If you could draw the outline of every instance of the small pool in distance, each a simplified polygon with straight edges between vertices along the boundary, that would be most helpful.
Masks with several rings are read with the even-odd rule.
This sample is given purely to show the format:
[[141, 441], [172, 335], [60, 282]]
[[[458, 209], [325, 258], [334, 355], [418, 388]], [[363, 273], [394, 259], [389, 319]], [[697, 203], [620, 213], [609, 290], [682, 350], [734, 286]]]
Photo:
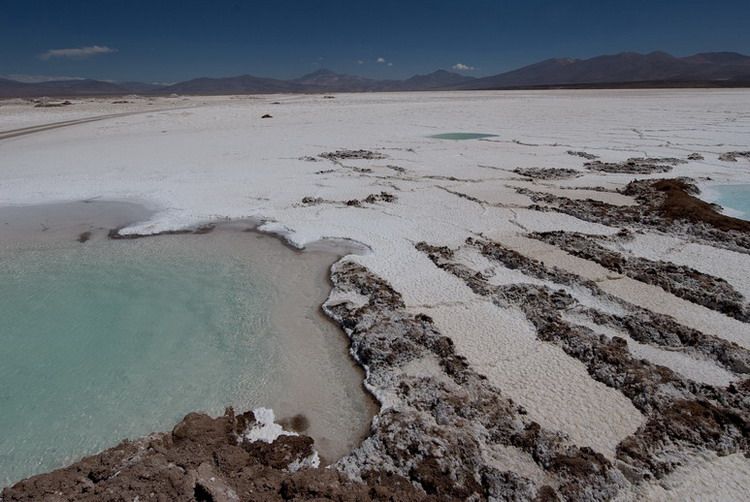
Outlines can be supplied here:
[[750, 184], [736, 184], [732, 185], [720, 185], [711, 187], [708, 191], [707, 195], [710, 201], [721, 205], [725, 210], [726, 215], [748, 220], [750, 220]]
[[453, 132], [449, 133], [445, 133], [428, 136], [431, 138], [446, 140], [455, 140], [457, 141], [464, 140], [481, 139], [499, 136], [494, 134], [481, 133], [459, 132]]

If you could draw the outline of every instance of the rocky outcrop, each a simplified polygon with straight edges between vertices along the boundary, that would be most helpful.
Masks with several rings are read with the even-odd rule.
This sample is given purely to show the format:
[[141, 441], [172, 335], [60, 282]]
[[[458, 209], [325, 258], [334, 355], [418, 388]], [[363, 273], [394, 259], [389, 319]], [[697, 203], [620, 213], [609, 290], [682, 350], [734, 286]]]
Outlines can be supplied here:
[[348, 150], [339, 150], [332, 152], [326, 152], [319, 155], [321, 158], [333, 161], [352, 160], [379, 160], [386, 159], [387, 156], [378, 152], [367, 150]]
[[[623, 393], [647, 418], [646, 423], [617, 446], [617, 468], [633, 483], [664, 477], [692, 455], [708, 449], [722, 455], [740, 452], [750, 455], [750, 402], [747, 398], [748, 381], [724, 388], [697, 383], [685, 378], [669, 369], [632, 356], [627, 347], [627, 341], [618, 337], [607, 338], [586, 327], [565, 321], [563, 314], [577, 307], [577, 301], [564, 290], [555, 290], [547, 286], [527, 284], [493, 285], [480, 273], [454, 260], [451, 250], [421, 243], [417, 247], [426, 253], [437, 266], [461, 279], [478, 294], [487, 297], [500, 307], [519, 308], [536, 328], [538, 339], [557, 346], [583, 363], [591, 377]], [[531, 266], [545, 267], [537, 262]]]
[[513, 172], [522, 176], [534, 179], [551, 180], [559, 180], [572, 178], [580, 176], [580, 172], [574, 169], [556, 168], [519, 168], [514, 168]]
[[[352, 353], [367, 370], [367, 385], [383, 403], [383, 409], [373, 422], [371, 433], [361, 446], [338, 463], [337, 467], [356, 479], [366, 477], [369, 471], [383, 469], [405, 477], [431, 495], [467, 500], [527, 500], [560, 496], [572, 500], [607, 500], [628, 484], [623, 476], [601, 455], [586, 448], [577, 448], [559, 433], [546, 431], [526, 417], [526, 412], [470, 368], [462, 357], [456, 354], [451, 340], [439, 333], [428, 316], [408, 313], [400, 295], [386, 283], [357, 264], [345, 262], [337, 265], [332, 276], [336, 292], [325, 308], [346, 330], [352, 341]], [[510, 447], [521, 451], [555, 482], [550, 485], [541, 485], [514, 472], [501, 470], [488, 460], [487, 453], [496, 447]], [[406, 369], [413, 364], [430, 364], [435, 367], [429, 376], [411, 376]]]
[[597, 160], [583, 164], [588, 170], [610, 173], [645, 174], [670, 172], [674, 166], [685, 162], [684, 160], [673, 158], [630, 158], [622, 162], [602, 162]]
[[589, 308], [579, 305], [576, 310], [590, 319], [596, 324], [621, 330], [637, 341], [673, 351], [678, 350], [688, 354], [711, 359], [724, 368], [743, 376], [750, 374], [750, 351], [724, 339], [709, 335], [685, 326], [668, 316], [656, 313], [632, 304], [605, 292], [594, 282], [556, 268], [549, 268], [539, 261], [528, 258], [495, 242], [470, 238], [466, 241], [468, 246], [473, 246], [489, 259], [497, 262], [508, 268], [521, 271], [531, 277], [552, 283], [557, 287], [571, 286], [580, 288], [620, 308], [625, 314], [618, 315]]
[[690, 241], [704, 242], [711, 245], [750, 254], [750, 221], [735, 218], [722, 214], [715, 205], [706, 202], [696, 197], [698, 190], [689, 178], [677, 178], [675, 179], [643, 180], [632, 181], [619, 192], [634, 198], [638, 204], [622, 206], [610, 204], [595, 200], [572, 199], [522, 188], [516, 190], [530, 197], [536, 204], [531, 208], [542, 211], [554, 211], [569, 214], [583, 220], [621, 228], [626, 227], [662, 231]]
[[374, 204], [379, 202], [392, 203], [398, 200], [396, 196], [386, 191], [382, 191], [379, 193], [370, 194], [362, 199], [351, 199], [344, 201], [337, 201], [329, 200], [318, 197], [307, 196], [302, 198], [301, 203], [305, 205], [338, 204], [342, 204], [347, 206], [360, 207], [366, 204]]
[[689, 267], [662, 261], [656, 261], [617, 252], [606, 248], [597, 243], [594, 237], [576, 233], [556, 231], [552, 232], [530, 234], [530, 236], [554, 245], [575, 256], [596, 262], [608, 269], [646, 283], [656, 285], [678, 297], [720, 312], [744, 322], [750, 322], [750, 310], [743, 296], [723, 279], [706, 274]]
[[732, 162], [737, 162], [738, 158], [744, 158], [750, 160], [750, 151], [733, 151], [731, 152], [722, 153], [719, 157], [719, 160], [723, 161]]
[[294, 471], [290, 467], [311, 455], [313, 441], [310, 437], [283, 435], [271, 443], [247, 440], [244, 435], [256, 422], [252, 412], [236, 415], [229, 409], [224, 416], [214, 418], [198, 413], [190, 413], [169, 433], [156, 434], [136, 441], [126, 441], [97, 455], [86, 458], [66, 468], [30, 478], [3, 490], [0, 498], [3, 502], [128, 501], [136, 500], [222, 502], [248, 501], [321, 500], [357, 501], [378, 500], [421, 501], [431, 499], [402, 478], [388, 473], [371, 473], [366, 479], [354, 482], [335, 469], [302, 469]]
[[599, 156], [585, 152], [586, 151], [578, 151], [568, 150], [567, 153], [568, 155], [575, 156], [583, 158], [587, 160], [595, 160], [599, 158]]

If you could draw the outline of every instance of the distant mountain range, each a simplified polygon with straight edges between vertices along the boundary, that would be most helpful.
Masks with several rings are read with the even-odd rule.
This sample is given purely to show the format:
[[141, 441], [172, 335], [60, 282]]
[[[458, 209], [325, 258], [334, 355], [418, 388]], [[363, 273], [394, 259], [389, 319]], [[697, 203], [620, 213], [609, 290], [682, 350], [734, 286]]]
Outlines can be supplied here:
[[225, 78], [201, 78], [179, 83], [161, 88], [159, 92], [168, 93], [210, 95], [229, 94], [274, 93], [363, 92], [390, 91], [416, 91], [440, 89], [470, 83], [475, 78], [441, 70], [425, 75], [417, 75], [405, 80], [377, 80], [358, 76], [339, 74], [327, 69], [322, 69], [292, 80], [283, 80], [257, 77], [249, 75]]
[[21, 82], [0, 77], [0, 98], [21, 97], [68, 97], [81, 96], [122, 95], [138, 93], [147, 93], [158, 92], [163, 86], [137, 82], [128, 82], [116, 83], [87, 79], [72, 79], [37, 82]]
[[323, 69], [295, 79], [285, 80], [246, 75], [222, 78], [199, 78], [170, 85], [160, 85], [135, 82], [110, 82], [82, 79], [58, 80], [39, 82], [23, 82], [0, 78], [0, 97], [67, 97], [93, 95], [122, 95], [133, 94], [162, 95], [177, 94], [198, 95], [349, 92], [449, 90], [474, 90], [567, 87], [750, 87], [750, 56], [729, 52], [703, 53], [681, 58], [661, 52], [647, 54], [629, 53], [600, 56], [588, 59], [551, 59], [493, 76], [477, 78], [442, 70], [425, 75], [417, 75], [405, 80], [380, 80], [351, 75], [346, 75]]
[[515, 70], [497, 75], [476, 79], [471, 82], [453, 87], [461, 89], [497, 89], [566, 86], [590, 86], [595, 87], [616, 83], [618, 87], [637, 84], [659, 86], [682, 86], [691, 84], [709, 86], [731, 85], [750, 86], [750, 57], [731, 52], [704, 53], [682, 58], [675, 57], [663, 52], [654, 52], [648, 54], [628, 53], [600, 56], [588, 59], [550, 59]]
[[162, 95], [178, 94], [195, 95], [257, 94], [268, 93], [312, 93], [337, 92], [414, 91], [442, 89], [467, 83], [475, 78], [441, 70], [425, 75], [417, 75], [405, 80], [379, 80], [356, 76], [339, 74], [329, 70], [322, 69], [295, 79], [285, 80], [259, 77], [248, 75], [220, 78], [199, 78], [170, 85], [156, 85], [133, 82], [109, 82], [93, 80], [77, 79], [37, 82], [23, 82], [0, 78], [0, 98], [19, 97], [68, 97], [92, 95], [108, 95], [117, 96], [131, 94]]

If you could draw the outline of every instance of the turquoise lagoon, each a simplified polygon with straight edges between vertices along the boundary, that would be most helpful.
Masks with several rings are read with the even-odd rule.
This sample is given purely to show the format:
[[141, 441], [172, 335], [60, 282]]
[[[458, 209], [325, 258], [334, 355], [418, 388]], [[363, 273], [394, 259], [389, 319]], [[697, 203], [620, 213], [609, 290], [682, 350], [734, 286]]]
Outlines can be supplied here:
[[189, 411], [220, 414], [228, 404], [240, 410], [261, 406], [273, 407], [279, 419], [301, 413], [309, 419], [309, 431], [325, 459], [334, 460], [356, 444], [366, 432], [375, 407], [362, 388], [362, 374], [348, 357], [346, 337], [320, 314], [319, 307], [327, 294], [326, 270], [337, 257], [329, 252], [296, 253], [270, 237], [232, 229], [218, 229], [208, 235], [177, 235], [118, 241], [108, 240], [103, 229], [94, 229], [88, 242], [79, 242], [68, 232], [65, 240], [25, 242], [4, 234], [0, 251], [0, 410], [0, 486], [55, 468], [129, 438], [135, 438], [155, 431], [168, 430]]

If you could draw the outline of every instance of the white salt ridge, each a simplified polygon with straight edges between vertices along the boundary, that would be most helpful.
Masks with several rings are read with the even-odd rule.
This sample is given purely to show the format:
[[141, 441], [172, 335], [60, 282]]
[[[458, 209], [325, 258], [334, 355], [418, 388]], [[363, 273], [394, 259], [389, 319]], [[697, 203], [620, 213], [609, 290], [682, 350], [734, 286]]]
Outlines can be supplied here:
[[737, 273], [741, 270], [750, 270], [750, 254], [741, 253], [696, 243], [664, 235], [652, 233], [635, 234], [633, 240], [613, 242], [601, 242], [602, 246], [617, 252], [627, 251], [636, 256], [656, 261], [661, 260], [693, 268], [699, 271], [725, 280], [742, 294], [746, 299], [750, 299], [750, 274]]
[[657, 286], [651, 285], [612, 272], [598, 264], [572, 255], [552, 245], [540, 241], [522, 237], [512, 239], [512, 248], [526, 255], [540, 260], [546, 263], [552, 263], [565, 271], [577, 274], [587, 279], [595, 281], [603, 291], [633, 304], [652, 311], [674, 317], [682, 324], [703, 332], [735, 343], [746, 348], [750, 348], [750, 325], [700, 305], [681, 299]]
[[[373, 395], [380, 405], [382, 410], [392, 408], [400, 403], [400, 398], [394, 393], [384, 390], [379, 387], [372, 385], [369, 377], [371, 374], [369, 366], [360, 360], [356, 353], [350, 348], [350, 354], [360, 365], [364, 369], [366, 377], [364, 384], [365, 388]], [[349, 291], [343, 292], [339, 290], [333, 290], [324, 304], [323, 309], [333, 318], [335, 318], [330, 309], [338, 305], [347, 304], [359, 308], [365, 305], [369, 302], [369, 298], [362, 295], [354, 291]], [[340, 262], [333, 265], [332, 271], [335, 271]], [[378, 420], [377, 416], [373, 419]]]
[[463, 247], [456, 252], [455, 257], [456, 261], [483, 273], [490, 284], [497, 286], [516, 284], [521, 283], [548, 287], [552, 290], [564, 290], [584, 306], [614, 315], [622, 316], [626, 314], [625, 310], [619, 305], [604, 298], [596, 296], [584, 287], [575, 285], [571, 286], [538, 279], [528, 275], [518, 270], [510, 269], [497, 262], [493, 262], [483, 255], [476, 249], [472, 247]]
[[[364, 386], [376, 400], [380, 403], [381, 411], [392, 407], [396, 405], [400, 402], [400, 398], [394, 393], [385, 390], [370, 383], [371, 381], [370, 377], [371, 373], [369, 366], [360, 360], [352, 348], [350, 348], [350, 354], [355, 361], [364, 369], [365, 375]], [[369, 302], [369, 298], [362, 295], [357, 292], [351, 291], [343, 292], [339, 290], [333, 290], [323, 306], [324, 310], [330, 317], [336, 319], [331, 309], [338, 305], [349, 304], [358, 308], [364, 306]], [[342, 261], [332, 265], [332, 272], [334, 272]], [[372, 420], [377, 422], [377, 414]], [[350, 330], [344, 328], [348, 335]]]
[[670, 350], [639, 342], [634, 340], [625, 332], [608, 327], [598, 325], [586, 317], [569, 313], [564, 317], [571, 323], [587, 327], [593, 331], [611, 338], [615, 336], [626, 339], [629, 351], [636, 359], [644, 359], [654, 364], [664, 366], [689, 379], [702, 383], [718, 386], [726, 386], [738, 380], [737, 376], [708, 359], [696, 357], [676, 350]]
[[547, 186], [545, 181], [531, 182], [513, 181], [510, 186], [530, 189], [530, 190], [576, 200], [594, 200], [618, 206], [627, 206], [636, 204], [635, 198], [617, 193], [593, 190], [582, 188], [563, 188]]

